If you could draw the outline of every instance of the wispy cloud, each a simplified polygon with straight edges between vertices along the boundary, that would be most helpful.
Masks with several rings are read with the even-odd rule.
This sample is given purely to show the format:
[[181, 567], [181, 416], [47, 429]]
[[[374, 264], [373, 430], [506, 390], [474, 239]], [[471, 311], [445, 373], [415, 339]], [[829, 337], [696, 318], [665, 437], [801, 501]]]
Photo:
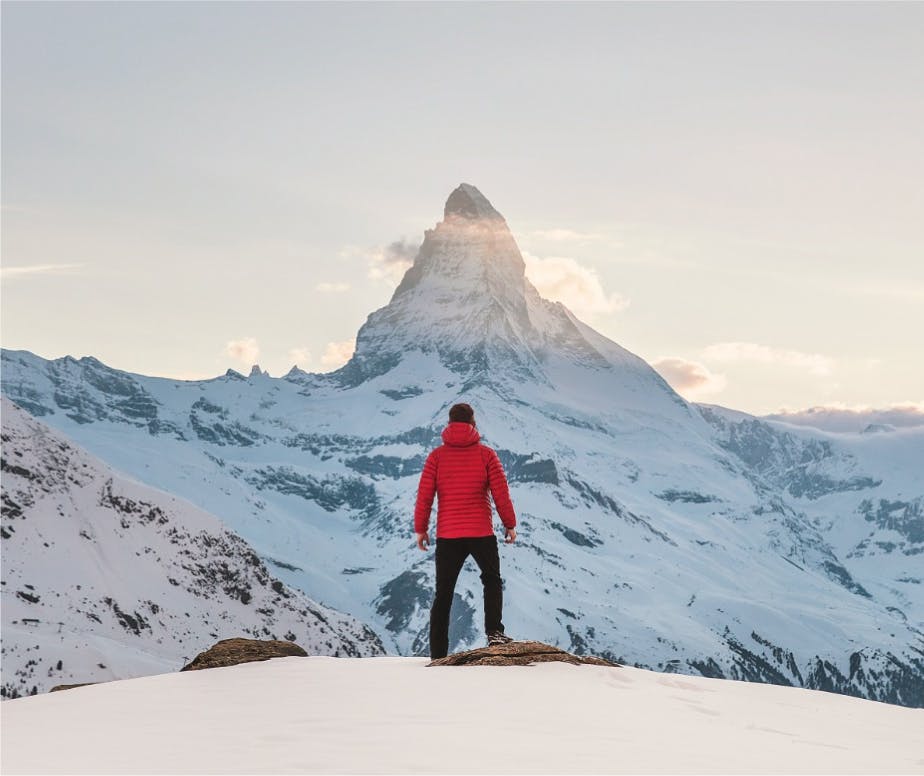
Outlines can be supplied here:
[[606, 293], [596, 272], [582, 265], [573, 258], [565, 257], [551, 257], [543, 258], [524, 252], [523, 256], [526, 267], [526, 275], [543, 297], [555, 301], [560, 301], [579, 316], [591, 314], [606, 314], [618, 312], [629, 306], [631, 300], [616, 292]]
[[637, 254], [627, 254], [615, 253], [607, 257], [608, 263], [637, 266], [647, 268], [691, 270], [710, 270], [699, 262], [651, 252], [642, 252]]
[[652, 363], [653, 368], [679, 393], [689, 400], [695, 400], [705, 395], [720, 393], [727, 387], [727, 380], [725, 375], [711, 372], [705, 365], [678, 357], [663, 357]]
[[256, 363], [260, 350], [256, 339], [252, 337], [248, 337], [237, 340], [227, 341], [225, 351], [227, 355], [245, 365], [252, 365]]
[[316, 290], [323, 293], [330, 294], [342, 293], [348, 291], [351, 287], [349, 283], [339, 282], [321, 282], [316, 285]]
[[355, 338], [337, 342], [331, 342], [327, 344], [325, 351], [321, 358], [321, 365], [330, 370], [334, 370], [346, 364], [352, 356], [355, 351], [356, 342]]
[[708, 361], [729, 362], [747, 361], [757, 363], [780, 365], [804, 369], [815, 375], [826, 376], [832, 372], [835, 362], [832, 358], [816, 353], [807, 353], [795, 350], [783, 349], [750, 342], [724, 342], [711, 345], [703, 350], [702, 357]]
[[412, 265], [420, 246], [401, 238], [384, 247], [377, 248], [367, 253], [367, 257], [369, 261], [369, 277], [376, 280], [385, 280], [396, 285], [400, 282], [408, 268]]
[[794, 409], [784, 408], [765, 417], [799, 425], [811, 426], [825, 430], [840, 432], [861, 431], [871, 426], [913, 427], [924, 426], [924, 401], [917, 402], [898, 402], [884, 407], [876, 408], [864, 405], [850, 405], [843, 403], [836, 403], [811, 407], [806, 409]]
[[311, 352], [306, 348], [303, 347], [299, 348], [293, 348], [288, 351], [288, 360], [290, 364], [294, 364], [300, 368], [304, 369], [310, 365], [311, 361]]
[[605, 236], [599, 233], [587, 232], [563, 228], [554, 228], [545, 230], [535, 230], [530, 233], [530, 236], [551, 241], [559, 241], [582, 242], [595, 241], [605, 239]]
[[85, 265], [76, 262], [69, 264], [51, 264], [24, 266], [5, 266], [0, 269], [0, 277], [7, 279], [19, 278], [31, 276], [42, 275], [68, 274]]

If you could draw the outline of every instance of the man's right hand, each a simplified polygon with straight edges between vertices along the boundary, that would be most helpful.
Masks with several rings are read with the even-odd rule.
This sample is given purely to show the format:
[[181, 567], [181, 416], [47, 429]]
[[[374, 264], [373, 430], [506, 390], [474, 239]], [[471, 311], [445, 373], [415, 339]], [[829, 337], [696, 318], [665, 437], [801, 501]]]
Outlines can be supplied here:
[[426, 533], [416, 533], [417, 545], [420, 550], [425, 551], [428, 549], [430, 542], [429, 535]]
[[516, 528], [507, 528], [505, 532], [505, 543], [511, 543], [515, 542], [517, 535]]

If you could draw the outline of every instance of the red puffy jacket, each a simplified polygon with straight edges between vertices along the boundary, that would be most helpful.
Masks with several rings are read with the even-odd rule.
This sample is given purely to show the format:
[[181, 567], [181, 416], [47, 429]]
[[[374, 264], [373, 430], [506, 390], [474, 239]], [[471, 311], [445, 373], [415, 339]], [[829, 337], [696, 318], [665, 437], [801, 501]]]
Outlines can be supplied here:
[[492, 512], [488, 491], [492, 494], [499, 515], [506, 529], [516, 526], [516, 518], [503, 468], [495, 450], [480, 443], [480, 435], [474, 426], [463, 422], [450, 422], [442, 433], [443, 445], [433, 450], [427, 458], [420, 478], [415, 511], [415, 532], [427, 534], [434, 495], [438, 495], [437, 538], [483, 537], [493, 535]]

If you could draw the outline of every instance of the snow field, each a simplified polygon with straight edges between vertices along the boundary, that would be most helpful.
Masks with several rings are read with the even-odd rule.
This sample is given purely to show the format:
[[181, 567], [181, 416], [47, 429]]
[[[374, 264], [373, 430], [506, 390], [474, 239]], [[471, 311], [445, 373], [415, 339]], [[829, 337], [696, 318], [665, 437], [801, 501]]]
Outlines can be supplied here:
[[219, 669], [145, 677], [6, 702], [2, 705], [3, 773], [505, 773], [924, 773], [924, 711], [803, 689], [657, 673], [637, 669], [544, 664], [528, 667], [426, 667], [426, 659], [391, 657], [351, 659], [286, 658]]

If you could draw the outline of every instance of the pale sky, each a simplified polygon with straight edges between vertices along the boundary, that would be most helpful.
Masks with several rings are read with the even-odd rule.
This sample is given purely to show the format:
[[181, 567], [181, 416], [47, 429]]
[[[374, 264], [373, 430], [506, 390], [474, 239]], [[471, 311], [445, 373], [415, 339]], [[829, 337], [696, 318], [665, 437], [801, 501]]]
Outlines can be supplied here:
[[342, 363], [365, 316], [389, 301], [402, 263], [437, 221], [448, 193], [462, 181], [476, 185], [506, 218], [527, 259], [528, 273], [544, 295], [562, 300], [590, 325], [655, 365], [689, 398], [759, 413], [821, 405], [883, 407], [924, 401], [924, 3], [677, 4], [2, 3], [2, 344], [48, 357], [93, 355], [114, 367], [151, 375], [204, 378], [256, 362], [277, 376], [296, 362], [307, 370], [328, 370]]

